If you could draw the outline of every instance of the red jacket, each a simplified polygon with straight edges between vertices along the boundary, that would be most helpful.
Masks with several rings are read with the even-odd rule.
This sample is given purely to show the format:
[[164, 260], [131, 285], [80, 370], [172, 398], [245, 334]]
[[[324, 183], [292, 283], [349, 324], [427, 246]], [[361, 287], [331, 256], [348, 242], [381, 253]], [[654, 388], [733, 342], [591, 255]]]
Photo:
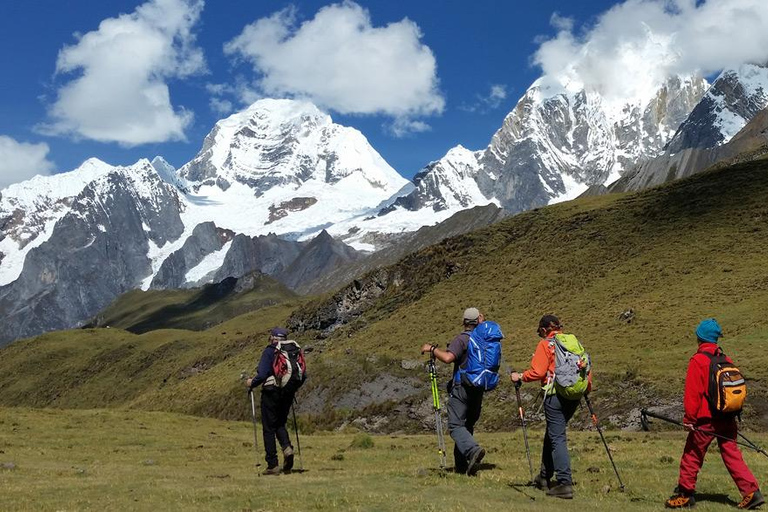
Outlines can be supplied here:
[[[718, 347], [718, 344], [705, 342], [700, 344], [697, 352], [691, 357], [686, 375], [684, 397], [684, 423], [695, 424], [700, 420], [705, 419], [711, 419], [712, 416], [707, 399], [708, 395], [710, 364], [711, 360], [704, 353], [714, 354]], [[726, 357], [727, 362], [732, 363], [731, 359]]]

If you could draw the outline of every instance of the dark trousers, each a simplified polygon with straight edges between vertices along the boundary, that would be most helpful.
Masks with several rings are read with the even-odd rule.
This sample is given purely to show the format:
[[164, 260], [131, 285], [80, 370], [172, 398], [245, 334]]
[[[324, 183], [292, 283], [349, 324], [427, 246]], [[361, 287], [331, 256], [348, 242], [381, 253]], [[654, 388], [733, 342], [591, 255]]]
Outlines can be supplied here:
[[286, 425], [292, 403], [294, 396], [294, 392], [278, 389], [272, 390], [262, 390], [261, 397], [261, 417], [263, 429], [263, 439], [266, 455], [265, 459], [269, 468], [277, 466], [278, 462], [276, 439], [280, 444], [281, 448], [284, 449], [291, 445]]
[[572, 484], [572, 479], [569, 454], [568, 452], [566, 432], [567, 425], [579, 405], [579, 400], [566, 400], [554, 394], [544, 398], [544, 408], [546, 423], [546, 429], [542, 453], [541, 476], [549, 480], [555, 475], [559, 484]]
[[450, 434], [455, 443], [454, 451], [455, 469], [460, 472], [467, 471], [468, 459], [479, 447], [473, 436], [474, 427], [480, 416], [482, 406], [483, 394], [483, 389], [466, 386], [462, 384], [454, 384], [451, 389], [447, 407], [448, 415], [448, 426]]

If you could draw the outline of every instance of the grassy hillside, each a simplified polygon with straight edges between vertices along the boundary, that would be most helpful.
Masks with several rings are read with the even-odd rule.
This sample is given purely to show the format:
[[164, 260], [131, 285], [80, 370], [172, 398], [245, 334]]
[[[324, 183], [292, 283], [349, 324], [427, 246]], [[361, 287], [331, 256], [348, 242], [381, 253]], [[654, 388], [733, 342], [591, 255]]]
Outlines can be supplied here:
[[86, 329], [56, 332], [13, 343], [2, 350], [0, 384], [0, 404], [8, 406], [56, 407], [63, 408], [129, 407], [180, 412], [205, 416], [242, 419], [251, 414], [243, 407], [246, 396], [238, 375], [243, 371], [253, 372], [258, 358], [267, 343], [267, 334], [270, 328], [284, 323], [286, 317], [299, 303], [292, 302], [243, 315], [203, 332], [179, 330], [158, 330], [139, 335], [118, 329]]
[[[563, 509], [564, 503], [523, 485], [529, 478], [521, 434], [479, 434], [479, 440], [490, 450], [476, 478], [438, 472], [434, 436], [370, 436], [371, 443], [355, 442], [359, 435], [351, 432], [334, 435], [301, 436], [303, 472], [273, 477], [258, 477], [254, 466], [253, 433], [249, 422], [229, 422], [171, 414], [105, 410], [69, 411], [0, 409], [0, 509], [5, 511], [28, 510], [42, 511], [163, 510], [258, 511], [281, 510], [429, 511], [500, 510], [547, 511]], [[576, 496], [567, 508], [600, 511], [660, 510], [676, 481], [678, 460], [684, 441], [683, 433], [608, 434], [627, 491], [621, 494], [596, 432], [571, 434], [570, 440]], [[706, 463], [698, 483], [697, 510], [731, 510], [740, 496], [715, 453]], [[747, 451], [744, 458], [758, 476], [768, 471], [768, 459]], [[541, 447], [541, 432], [531, 433], [531, 448], [536, 455]], [[766, 436], [756, 436], [755, 441], [766, 442]]]
[[[686, 364], [696, 345], [691, 331], [702, 317], [716, 316], [725, 329], [724, 349], [737, 360], [750, 380], [748, 424], [768, 424], [766, 389], [768, 358], [763, 347], [768, 328], [764, 305], [768, 302], [768, 164], [764, 161], [739, 165], [636, 194], [586, 198], [521, 214], [479, 231], [443, 241], [362, 277], [330, 297], [263, 309], [199, 333], [178, 330], [154, 331], [138, 336], [115, 329], [62, 332], [17, 342], [0, 351], [0, 405], [79, 407], [123, 406], [243, 419], [243, 393], [236, 379], [241, 370], [253, 368], [269, 327], [290, 320], [300, 342], [313, 351], [309, 354], [310, 380], [300, 394], [306, 426], [334, 427], [350, 423], [371, 430], [416, 430], [429, 427], [428, 383], [418, 348], [423, 342], [446, 343], [459, 329], [461, 310], [475, 304], [503, 326], [505, 368], [523, 369], [536, 345], [535, 328], [541, 314], [556, 313], [583, 342], [594, 360], [595, 400], [607, 422], [620, 426], [627, 425], [640, 406], [679, 404]], [[506, 383], [489, 398], [483, 414], [483, 429], [509, 429], [515, 425], [513, 389]], [[526, 387], [526, 399], [533, 399], [535, 386]], [[620, 316], [631, 308], [634, 316], [628, 322]]]
[[[753, 419], [768, 420], [765, 393], [768, 363], [763, 344], [768, 331], [768, 319], [764, 306], [768, 301], [768, 164], [765, 160], [739, 165], [636, 194], [587, 198], [521, 214], [485, 229], [449, 240], [410, 256], [386, 270], [375, 272], [327, 299], [310, 303], [292, 317], [293, 326], [314, 329], [306, 334], [326, 336], [326, 359], [345, 359], [351, 354], [375, 354], [396, 360], [417, 357], [416, 349], [422, 342], [446, 343], [457, 330], [462, 308], [475, 304], [503, 326], [506, 335], [504, 356], [508, 367], [525, 368], [537, 342], [535, 330], [539, 317], [546, 313], [558, 313], [569, 331], [576, 333], [594, 356], [596, 392], [603, 404], [628, 413], [640, 404], [665, 403], [680, 396], [687, 360], [697, 346], [692, 332], [699, 320], [714, 315], [725, 328], [724, 349], [739, 361], [750, 380]], [[489, 409], [499, 424], [510, 423], [508, 406]], [[495, 395], [499, 404], [513, 400], [508, 387]], [[630, 323], [619, 318], [629, 308], [635, 313]]]
[[201, 288], [164, 290], [134, 290], [122, 295], [97, 315], [91, 326], [99, 326], [124, 329], [137, 334], [159, 329], [172, 329], [203, 330], [245, 313], [294, 299], [298, 296], [276, 280], [264, 274], [255, 273], [238, 279], [229, 278], [219, 283], [207, 285]]

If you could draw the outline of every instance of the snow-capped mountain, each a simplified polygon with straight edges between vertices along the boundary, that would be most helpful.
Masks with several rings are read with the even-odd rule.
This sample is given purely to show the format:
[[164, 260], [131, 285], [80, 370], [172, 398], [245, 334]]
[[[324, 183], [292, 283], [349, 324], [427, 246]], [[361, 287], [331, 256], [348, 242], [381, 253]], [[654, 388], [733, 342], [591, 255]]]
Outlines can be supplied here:
[[[209, 282], [227, 272], [243, 275], [258, 270], [294, 282], [329, 270], [326, 264], [337, 265], [357, 257], [357, 252], [330, 237], [324, 229], [354, 218], [372, 216], [382, 204], [409, 183], [383, 160], [359, 131], [332, 123], [331, 118], [309, 103], [289, 100], [262, 100], [243, 111], [219, 122], [208, 136], [198, 156], [178, 171], [160, 157], [119, 168], [93, 159], [70, 173], [38, 178], [6, 188], [0, 198], [0, 306], [4, 319], [0, 341], [74, 325], [89, 318], [121, 293], [135, 288], [192, 286]], [[299, 257], [307, 269], [288, 268]], [[316, 258], [334, 256], [326, 262]]]
[[768, 107], [768, 67], [754, 64], [745, 64], [738, 68], [723, 71], [714, 82], [709, 90], [678, 130], [666, 149], [668, 153], [673, 154], [688, 148], [709, 148], [727, 143], [760, 111]]
[[[485, 149], [476, 152], [457, 145], [442, 158], [429, 164], [410, 183], [389, 166], [359, 131], [339, 125], [309, 102], [289, 100], [262, 100], [214, 125], [194, 159], [177, 170], [160, 157], [119, 168], [91, 159], [72, 172], [37, 178], [5, 188], [0, 196], [0, 309], [4, 318], [0, 342], [82, 323], [126, 290], [193, 286], [255, 271], [268, 273], [295, 287], [360, 256], [354, 249], [374, 250], [424, 226], [436, 224], [465, 209], [493, 203], [512, 213], [575, 197], [590, 186], [614, 181], [630, 164], [651, 159], [679, 140], [695, 140], [691, 134], [715, 124], [726, 141], [736, 113], [745, 120], [768, 101], [765, 67], [747, 66], [722, 76], [705, 97], [707, 82], [701, 78], [673, 77], [660, 87], [631, 98], [611, 98], [577, 84], [550, 77], [539, 79], [524, 94]], [[705, 103], [720, 107], [710, 124], [693, 122]]]
[[606, 190], [614, 192], [635, 191], [692, 175], [722, 161], [727, 161], [744, 153], [755, 152], [755, 146], [762, 146], [753, 133], [743, 133], [745, 128], [758, 119], [751, 132], [764, 128], [765, 110], [768, 106], [768, 66], [745, 64], [736, 69], [725, 70], [719, 75], [705, 95], [682, 124], [662, 154], [631, 167], [614, 183]]
[[590, 186], [615, 180], [629, 164], [652, 157], [661, 152], [676, 130], [705, 93], [708, 83], [700, 77], [673, 77], [657, 89], [634, 98], [608, 99], [596, 91], [548, 77], [540, 79], [529, 88], [495, 134], [486, 150], [471, 152], [461, 147], [454, 148], [442, 159], [424, 168], [414, 181], [416, 189], [384, 212], [397, 214], [398, 209], [414, 211], [427, 210], [448, 210], [452, 212], [467, 207], [495, 202], [513, 213], [576, 197]]

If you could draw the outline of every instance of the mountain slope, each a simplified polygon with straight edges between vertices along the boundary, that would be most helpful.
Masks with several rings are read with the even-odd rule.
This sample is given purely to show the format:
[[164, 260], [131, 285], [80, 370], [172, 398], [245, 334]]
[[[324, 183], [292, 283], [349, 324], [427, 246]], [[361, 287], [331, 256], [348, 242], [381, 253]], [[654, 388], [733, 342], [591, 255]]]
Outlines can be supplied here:
[[197, 331], [206, 329], [246, 313], [288, 302], [297, 302], [297, 295], [276, 280], [266, 275], [256, 272], [239, 278], [229, 277], [218, 283], [206, 285], [198, 289], [170, 290], [133, 290], [120, 296], [84, 327], [104, 327], [122, 329], [137, 334], [160, 329], [183, 329]]
[[[737, 360], [751, 382], [747, 423], [765, 425], [765, 381], [768, 377], [768, 363], [762, 343], [768, 328], [763, 306], [768, 300], [768, 238], [762, 236], [768, 216], [768, 161], [754, 161], [702, 174], [641, 193], [585, 198], [521, 214], [467, 235], [455, 237], [419, 251], [390, 266], [377, 269], [329, 297], [300, 307], [277, 306], [239, 317], [206, 332], [156, 331], [137, 336], [114, 328], [51, 333], [36, 339], [20, 341], [0, 350], [0, 405], [79, 407], [123, 406], [235, 418], [245, 418], [238, 372], [252, 368], [270, 327], [287, 321], [307, 351], [312, 378], [300, 393], [304, 421], [330, 428], [357, 419], [356, 425], [380, 430], [421, 429], [431, 414], [427, 380], [418, 348], [422, 342], [446, 343], [459, 328], [461, 310], [475, 304], [505, 328], [503, 371], [523, 368], [536, 345], [535, 326], [541, 314], [555, 312], [582, 341], [594, 359], [595, 384], [594, 399], [611, 423], [622, 426], [641, 405], [679, 406], [685, 365], [696, 344], [691, 331], [700, 319], [715, 315], [725, 328], [724, 349]], [[512, 428], [512, 387], [503, 383], [484, 406], [483, 428]], [[448, 367], [442, 367], [440, 379], [447, 378]], [[524, 389], [531, 400], [536, 387]]]

